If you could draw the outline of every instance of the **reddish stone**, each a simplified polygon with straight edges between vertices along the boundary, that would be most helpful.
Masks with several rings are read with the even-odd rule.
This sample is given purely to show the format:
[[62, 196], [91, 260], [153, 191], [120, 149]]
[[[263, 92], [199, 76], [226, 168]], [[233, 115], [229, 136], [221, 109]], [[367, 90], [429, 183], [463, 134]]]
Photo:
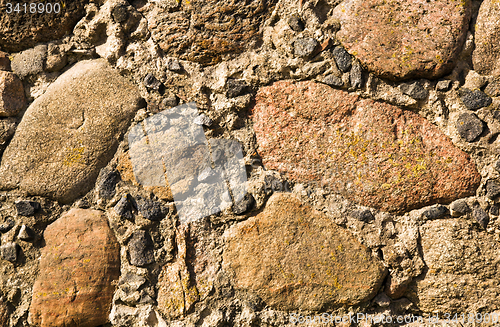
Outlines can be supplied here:
[[0, 117], [11, 116], [16, 116], [19, 112], [25, 108], [26, 104], [26, 100], [24, 92], [24, 88], [22, 83], [20, 79], [12, 72], [0, 71]]
[[500, 64], [499, 60], [500, 46], [500, 3], [496, 0], [486, 0], [481, 3], [475, 27], [475, 49], [473, 53], [473, 65], [475, 70], [482, 74], [500, 76]]
[[42, 251], [39, 267], [40, 271], [33, 288], [33, 295], [29, 316], [30, 324], [43, 327], [71, 326], [92, 327], [107, 323], [114, 291], [113, 281], [118, 279], [120, 274], [120, 253], [119, 246], [113, 233], [109, 227], [106, 217], [100, 211], [81, 209], [72, 209], [46, 228], [44, 235], [46, 244]]
[[347, 0], [335, 8], [333, 16], [340, 20], [341, 28], [337, 36], [348, 52], [357, 57], [369, 70], [380, 76], [398, 80], [418, 77], [429, 78], [436, 78], [445, 74], [452, 69], [464, 42], [471, 14], [469, 0], [452, 1], [448, 0], [435, 0], [431, 1], [419, 0]]
[[263, 212], [229, 229], [225, 234], [226, 246], [223, 255], [223, 267], [232, 277], [236, 288], [247, 290], [259, 295], [269, 305], [284, 310], [319, 310], [326, 305], [354, 305], [370, 300], [378, 291], [386, 274], [386, 270], [381, 262], [371, 255], [370, 251], [355, 239], [352, 234], [336, 225], [323, 214], [302, 203], [295, 196], [285, 193], [277, 193], [269, 199]]
[[333, 89], [325, 85], [309, 81], [294, 83], [290, 81], [281, 81], [259, 90], [253, 110], [253, 120], [260, 154], [266, 168], [279, 170], [293, 180], [305, 183], [315, 183], [360, 204], [392, 212], [402, 212], [439, 202], [450, 202], [455, 199], [473, 195], [479, 185], [481, 177], [467, 154], [456, 147], [439, 129], [417, 114], [403, 110], [395, 106], [370, 100], [362, 100], [356, 95]]

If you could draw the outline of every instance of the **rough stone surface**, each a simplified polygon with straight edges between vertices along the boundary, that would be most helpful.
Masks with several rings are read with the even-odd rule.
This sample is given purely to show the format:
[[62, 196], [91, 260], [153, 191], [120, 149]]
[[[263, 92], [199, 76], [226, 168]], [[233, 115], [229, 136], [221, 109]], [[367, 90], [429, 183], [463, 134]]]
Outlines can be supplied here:
[[492, 103], [492, 99], [483, 92], [479, 90], [474, 90], [472, 91], [463, 87], [460, 91], [461, 95], [461, 99], [465, 106], [470, 110], [476, 110], [488, 106]]
[[24, 88], [21, 81], [14, 73], [8, 72], [0, 71], [0, 117], [11, 116], [16, 116], [19, 112], [25, 108], [26, 104], [26, 100], [24, 92]]
[[451, 70], [464, 42], [471, 13], [469, 1], [457, 1], [439, 0], [430, 2], [422, 1], [415, 1], [347, 0], [335, 8], [333, 16], [340, 20], [341, 28], [337, 35], [342, 44], [350, 53], [358, 58], [368, 70], [380, 76], [400, 80], [414, 77], [435, 78], [443, 75]]
[[492, 81], [493, 82], [488, 83], [488, 84], [484, 90], [484, 93], [489, 96], [494, 97], [496, 97], [500, 95], [500, 79], [497, 78]]
[[129, 247], [130, 263], [135, 266], [143, 267], [154, 262], [153, 242], [149, 234], [144, 230], [139, 230], [134, 232], [129, 243]]
[[45, 62], [47, 55], [48, 47], [45, 45], [39, 45], [34, 48], [23, 51], [14, 56], [12, 63], [12, 68], [13, 72], [17, 74], [20, 78], [24, 78], [29, 75], [40, 73], [44, 70]]
[[441, 218], [449, 212], [447, 208], [445, 206], [441, 205], [437, 205], [437, 206], [432, 207], [423, 212], [423, 216], [427, 219], [436, 219]]
[[[29, 8], [30, 1], [24, 1], [12, 2], [14, 10], [16, 4], [20, 4], [21, 8], [19, 12], [14, 12], [10, 14], [3, 13], [0, 17], [0, 48], [5, 51], [12, 52], [17, 52], [32, 47], [38, 43], [40, 43], [58, 39], [71, 32], [77, 21], [83, 17], [85, 13], [85, 5], [90, 1], [82, 0], [72, 1], [64, 4], [59, 13], [50, 13], [36, 14], [30, 13]], [[23, 5], [26, 3], [28, 9], [25, 13]], [[2, 11], [6, 11], [8, 9], [5, 5]]]
[[500, 193], [500, 186], [496, 181], [492, 180], [488, 180], [486, 184], [486, 196], [491, 199], [493, 199], [497, 197]]
[[450, 204], [450, 214], [455, 217], [462, 216], [472, 211], [465, 200], [460, 199], [455, 201]]
[[215, 64], [247, 49], [253, 48], [258, 44], [262, 34], [260, 30], [264, 21], [272, 12], [277, 0], [262, 0], [250, 2], [236, 2], [227, 0], [213, 2], [197, 1], [173, 1], [161, 6], [157, 5], [148, 7], [145, 13], [153, 37], [166, 54], [185, 60], [195, 61], [204, 64]]
[[428, 91], [418, 82], [414, 82], [412, 83], [405, 83], [400, 85], [400, 88], [402, 92], [417, 100], [423, 100], [427, 98], [428, 96]]
[[330, 86], [336, 87], [340, 87], [344, 84], [341, 78], [333, 74], [330, 74], [325, 77], [322, 82]]
[[310, 57], [315, 51], [315, 50], [319, 44], [318, 43], [315, 39], [311, 38], [300, 38], [294, 41], [294, 51], [295, 55], [299, 57], [306, 58]]
[[482, 228], [486, 228], [490, 220], [488, 215], [485, 210], [478, 205], [477, 205], [473, 208], [472, 213], [472, 214], [474, 218], [479, 224]]
[[109, 170], [103, 169], [99, 178], [98, 179], [98, 183], [97, 187], [100, 197], [106, 199], [112, 199], [116, 192], [116, 186], [119, 177], [116, 171]]
[[361, 88], [363, 83], [362, 69], [360, 64], [359, 61], [355, 60], [352, 65], [352, 67], [349, 74], [349, 79], [350, 83], [353, 88]]
[[16, 129], [17, 124], [17, 120], [14, 118], [8, 118], [4, 119], [0, 119], [0, 157], [8, 143], [14, 134]]
[[15, 221], [11, 219], [7, 219], [6, 221], [1, 224], [0, 225], [0, 231], [1, 233], [5, 233], [12, 229], [15, 225]]
[[253, 109], [253, 120], [260, 154], [266, 167], [279, 170], [294, 180], [306, 183], [313, 182], [334, 192], [344, 194], [347, 198], [363, 205], [387, 211], [399, 212], [439, 202], [450, 202], [455, 199], [475, 194], [480, 181], [480, 176], [468, 155], [456, 148], [446, 136], [422, 117], [394, 106], [369, 100], [361, 100], [356, 96], [318, 83], [281, 81], [260, 89], [256, 97], [256, 103]]
[[336, 46], [332, 51], [333, 54], [338, 68], [343, 72], [347, 72], [351, 69], [352, 63], [352, 58], [350, 54], [342, 47], [340, 46]]
[[69, 202], [87, 192], [93, 185], [100, 169], [111, 159], [119, 138], [128, 126], [132, 116], [139, 106], [140, 97], [135, 87], [111, 68], [103, 60], [81, 61], [58, 78], [45, 93], [34, 101], [27, 110], [11, 142], [4, 152], [0, 169], [0, 187], [4, 189], [18, 187], [32, 194], [50, 197], [62, 202]]
[[233, 212], [238, 215], [244, 213], [248, 211], [252, 208], [255, 203], [255, 200], [251, 193], [247, 193], [242, 199], [233, 205]]
[[450, 89], [452, 82], [451, 84], [451, 80], [442, 80], [436, 83], [436, 90], [444, 92], [444, 91], [448, 91]]
[[495, 0], [486, 0], [481, 3], [475, 27], [475, 49], [472, 56], [474, 70], [482, 74], [500, 76], [500, 65], [499, 61], [500, 45], [499, 41], [500, 37], [500, 4]]
[[137, 200], [137, 204], [139, 212], [141, 213], [143, 217], [149, 220], [156, 221], [162, 220], [165, 216], [166, 212], [164, 211], [168, 208], [163, 208], [160, 203], [147, 199], [143, 199], [141, 198]]
[[40, 203], [33, 201], [19, 201], [15, 203], [17, 211], [17, 214], [23, 216], [32, 216], [38, 211], [41, 209]]
[[360, 221], [367, 222], [371, 221], [375, 218], [371, 212], [370, 210], [355, 210], [350, 213], [350, 216]]
[[17, 261], [18, 256], [19, 252], [19, 247], [17, 243], [12, 242], [8, 243], [7, 243], [0, 246], [0, 257], [4, 260], [5, 260], [9, 261], [13, 263]]
[[471, 113], [466, 113], [459, 114], [459, 116], [455, 124], [457, 131], [461, 138], [468, 142], [472, 142], [478, 138], [482, 134], [483, 130], [483, 122], [475, 115]]
[[284, 310], [320, 310], [325, 304], [350, 305], [369, 300], [375, 295], [387, 273], [381, 262], [374, 258], [366, 248], [355, 240], [351, 234], [334, 224], [324, 215], [301, 203], [295, 196], [283, 193], [277, 193], [270, 198], [264, 211], [258, 215], [232, 227], [225, 236], [227, 246], [223, 254], [224, 268], [231, 273], [235, 287], [257, 293], [268, 305]]
[[485, 232], [473, 228], [471, 221], [460, 218], [431, 221], [425, 223], [420, 230], [423, 258], [428, 267], [428, 271], [412, 283], [408, 296], [419, 308], [425, 312], [490, 312], [497, 309], [500, 304], [500, 291], [497, 286], [500, 275], [500, 268], [498, 264], [498, 253], [500, 245]]
[[107, 323], [114, 290], [113, 281], [118, 279], [120, 272], [120, 255], [119, 246], [113, 233], [108, 226], [107, 218], [99, 211], [82, 209], [72, 209], [48, 226], [44, 233], [44, 237], [46, 244], [43, 248], [39, 265], [40, 272], [33, 287], [33, 299], [30, 306], [29, 317], [30, 324], [43, 327], [56, 326], [72, 326], [93, 327]]
[[120, 216], [124, 218], [129, 220], [133, 220], [134, 216], [132, 210], [133, 208], [131, 200], [129, 195], [123, 195], [114, 207], [114, 211]]
[[4, 301], [0, 299], [0, 325], [3, 326], [7, 326], [9, 317], [8, 315], [9, 311], [6, 303], [4, 303]]
[[11, 61], [10, 61], [8, 53], [7, 53], [0, 51], [0, 70], [3, 71], [10, 71], [11, 69]]

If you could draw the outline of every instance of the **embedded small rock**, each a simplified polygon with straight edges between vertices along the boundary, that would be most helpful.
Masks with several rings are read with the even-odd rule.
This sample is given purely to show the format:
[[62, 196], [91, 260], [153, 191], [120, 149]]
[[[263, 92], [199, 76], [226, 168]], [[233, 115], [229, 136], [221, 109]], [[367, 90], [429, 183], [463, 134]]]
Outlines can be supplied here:
[[10, 72], [0, 71], [0, 117], [11, 116], [15, 116], [26, 107], [26, 100], [23, 85], [21, 81], [14, 73]]
[[491, 199], [493, 199], [500, 195], [500, 186], [496, 181], [492, 180], [488, 180], [486, 184], [486, 196]]
[[11, 219], [7, 219], [6, 221], [1, 224], [0, 225], [0, 231], [1, 233], [5, 233], [12, 229], [15, 225], [15, 221]]
[[374, 220], [375, 218], [370, 210], [355, 210], [350, 213], [350, 216], [360, 221], [367, 222]]
[[10, 61], [8, 53], [6, 53], [2, 51], [0, 51], [0, 71], [11, 71], [11, 61]]
[[114, 207], [114, 211], [120, 216], [128, 220], [132, 220], [134, 219], [134, 215], [132, 212], [133, 207], [130, 198], [131, 197], [127, 194], [128, 195], [123, 195], [121, 198]]
[[318, 43], [315, 39], [311, 38], [299, 38], [294, 41], [294, 52], [296, 56], [304, 58], [307, 58], [313, 54], [319, 44]]
[[145, 76], [144, 81], [144, 85], [148, 88], [155, 90], [159, 90], [159, 89], [162, 84], [153, 74], [149, 73]]
[[166, 215], [165, 211], [159, 203], [151, 200], [139, 198], [137, 201], [137, 204], [139, 212], [141, 213], [143, 217], [149, 220], [155, 221], [159, 221], [163, 219]]
[[325, 77], [322, 82], [330, 86], [336, 87], [340, 87], [343, 86], [343, 82], [341, 78], [332, 74], [330, 74]]
[[167, 65], [167, 69], [171, 71], [178, 72], [182, 72], [183, 69], [180, 63], [177, 59], [172, 59], [168, 61]]
[[32, 229], [25, 225], [22, 225], [18, 235], [18, 238], [24, 241], [28, 241], [33, 240], [35, 235]]
[[451, 84], [451, 80], [442, 80], [436, 83], [436, 90], [441, 92], [448, 91], [450, 89], [452, 82]]
[[499, 76], [500, 74], [500, 63], [499, 61], [500, 45], [499, 41], [500, 37], [500, 21], [500, 4], [495, 0], [484, 0], [480, 5], [475, 27], [474, 40], [475, 48], [472, 56], [472, 60], [474, 69], [481, 74]]
[[24, 201], [19, 201], [15, 203], [18, 215], [25, 216], [32, 216], [41, 209], [40, 203], [33, 201], [26, 201], [22, 200]]
[[154, 262], [153, 242], [149, 234], [144, 230], [138, 230], [132, 234], [132, 236], [129, 242], [129, 247], [130, 263], [135, 266], [143, 267]]
[[489, 210], [489, 214], [494, 216], [498, 216], [500, 213], [500, 209], [498, 205], [492, 205]]
[[465, 200], [461, 199], [455, 201], [450, 204], [450, 212], [451, 216], [456, 217], [458, 217], [466, 214], [472, 211]]
[[211, 119], [207, 116], [205, 114], [201, 114], [201, 115], [195, 118], [193, 122], [194, 123], [201, 126], [205, 126], [210, 127], [213, 123], [212, 119]]
[[25, 50], [14, 56], [12, 63], [12, 68], [13, 72], [17, 74], [20, 78], [24, 79], [26, 76], [40, 73], [44, 70], [48, 47], [45, 45], [39, 45], [32, 49]]
[[98, 191], [100, 197], [104, 199], [108, 199], [108, 200], [113, 198], [116, 192], [116, 185], [119, 177], [117, 172], [107, 169], [103, 169], [101, 175], [98, 179], [98, 183], [97, 187]]
[[427, 98], [428, 96], [428, 91], [418, 82], [414, 82], [410, 84], [405, 83], [400, 85], [400, 90], [404, 93], [417, 100], [422, 100]]
[[363, 83], [362, 74], [362, 70], [361, 66], [359, 62], [355, 60], [352, 65], [352, 67], [350, 71], [349, 76], [350, 83], [353, 88], [361, 88], [361, 87]]
[[460, 93], [460, 97], [465, 106], [470, 110], [476, 110], [488, 106], [492, 103], [492, 99], [483, 92], [479, 90], [472, 91], [463, 87], [459, 92]]
[[253, 206], [255, 202], [255, 200], [252, 194], [250, 193], [246, 193], [244, 197], [233, 205], [233, 210], [234, 214], [239, 215], [244, 213], [250, 210]]
[[292, 15], [288, 20], [288, 24], [292, 30], [296, 32], [300, 32], [304, 30], [304, 24], [302, 20], [298, 17], [296, 15]]
[[227, 95], [229, 98], [233, 98], [238, 96], [244, 93], [244, 92], [248, 86], [246, 82], [242, 80], [228, 79], [226, 84], [227, 90]]
[[485, 229], [490, 221], [489, 216], [485, 211], [486, 210], [482, 209], [479, 205], [476, 205], [473, 209], [473, 210], [472, 214], [475, 219], [480, 225], [481, 227]]
[[487, 95], [491, 97], [496, 97], [500, 95], [500, 79], [497, 78], [492, 81], [493, 82], [488, 83], [488, 84], [484, 90], [484, 93]]
[[430, 208], [423, 212], [423, 216], [427, 219], [429, 220], [441, 218], [447, 214], [448, 214], [448, 210], [445, 206], [441, 205], [438, 205], [431, 208]]
[[461, 138], [468, 142], [472, 142], [480, 136], [483, 131], [483, 122], [475, 115], [471, 113], [463, 113], [459, 115], [459, 116], [455, 124], [457, 131]]
[[19, 245], [16, 243], [11, 242], [0, 246], [0, 254], [1, 258], [8, 261], [13, 263], [17, 261], [19, 250]]
[[338, 46], [334, 48], [332, 52], [334, 56], [337, 66], [343, 73], [347, 72], [351, 69], [352, 63], [352, 58], [350, 54], [342, 47]]

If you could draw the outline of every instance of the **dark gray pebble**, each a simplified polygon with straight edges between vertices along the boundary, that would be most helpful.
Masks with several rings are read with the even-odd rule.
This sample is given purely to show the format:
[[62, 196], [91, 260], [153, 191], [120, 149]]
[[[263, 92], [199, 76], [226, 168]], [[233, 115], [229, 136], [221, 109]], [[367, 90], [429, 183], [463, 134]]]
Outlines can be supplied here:
[[4, 223], [0, 224], [0, 231], [1, 233], [5, 233], [12, 229], [15, 225], [15, 221], [11, 219], [7, 219]]
[[155, 90], [159, 90], [161, 85], [161, 83], [153, 74], [149, 73], [145, 76], [144, 81], [144, 85], [148, 88]]
[[492, 205], [489, 210], [490, 215], [497, 216], [499, 215], [499, 207], [496, 205]]
[[412, 83], [404, 83], [399, 86], [400, 90], [405, 94], [417, 100], [422, 100], [427, 98], [429, 93], [428, 92], [419, 82], [414, 82]]
[[120, 216], [128, 220], [133, 220], [134, 218], [133, 211], [132, 213], [133, 207], [131, 197], [127, 194], [121, 197], [121, 198], [114, 207], [115, 212]]
[[139, 211], [142, 215], [146, 219], [154, 221], [159, 221], [166, 217], [165, 216], [169, 208], [164, 208], [157, 202], [151, 200], [139, 198], [137, 201], [137, 206]]
[[464, 200], [456, 200], [450, 204], [450, 209], [453, 213], [454, 216], [461, 216], [466, 214], [467, 213], [471, 212], [471, 210], [466, 201]]
[[301, 19], [297, 16], [296, 15], [292, 15], [288, 20], [288, 24], [292, 30], [296, 32], [300, 32], [304, 30], [304, 24]]
[[98, 187], [98, 191], [99, 197], [103, 198], [108, 200], [113, 198], [116, 192], [116, 186], [118, 179], [118, 172], [114, 171], [104, 168], [101, 173], [99, 178]]
[[367, 210], [355, 210], [350, 213], [350, 216], [360, 221], [364, 222], [368, 222], [374, 220], [375, 218], [370, 210], [366, 209]]
[[313, 54], [316, 49], [318, 45], [318, 42], [313, 38], [299, 38], [294, 41], [294, 52], [296, 56], [303, 58], [307, 58]]
[[491, 199], [493, 199], [497, 197], [500, 193], [500, 186], [496, 181], [492, 180], [488, 180], [486, 183], [486, 196]]
[[117, 23], [121, 23], [126, 21], [128, 17], [127, 7], [125, 6], [118, 6], [114, 8], [113, 7], [112, 14], [113, 18]]
[[330, 86], [336, 87], [340, 87], [343, 86], [343, 82], [341, 78], [334, 75], [335, 74], [330, 74], [325, 77], [322, 82]]
[[252, 194], [248, 193], [242, 199], [233, 205], [233, 213], [237, 215], [243, 214], [244, 213], [250, 210], [253, 206], [255, 202], [255, 200]]
[[22, 200], [15, 203], [18, 215], [25, 216], [32, 216], [41, 209], [40, 203], [33, 201]]
[[423, 216], [429, 220], [441, 218], [442, 217], [449, 213], [448, 208], [442, 205], [437, 205], [435, 206], [430, 208], [423, 212]]
[[226, 83], [227, 91], [226, 95], [230, 98], [233, 98], [243, 94], [248, 87], [248, 84], [243, 80], [230, 79], [232, 78], [228, 79]]
[[478, 205], [474, 207], [473, 212], [473, 216], [480, 225], [482, 228], [486, 228], [489, 222], [489, 215]]
[[352, 58], [350, 54], [342, 47], [340, 46], [336, 46], [332, 51], [334, 57], [338, 68], [343, 72], [347, 72], [351, 69], [352, 63]]
[[498, 160], [495, 164], [495, 170], [500, 173], [500, 160]]
[[13, 263], [17, 261], [19, 249], [18, 243], [8, 243], [4, 245], [0, 246], [0, 254], [1, 258], [8, 261]]
[[480, 136], [483, 131], [483, 122], [475, 115], [471, 113], [463, 113], [459, 115], [459, 116], [455, 124], [457, 131], [461, 138], [468, 142], [472, 142]]
[[488, 106], [492, 103], [492, 99], [480, 90], [476, 90], [472, 91], [463, 87], [459, 92], [460, 97], [465, 106], [470, 110], [476, 110]]
[[131, 238], [129, 242], [129, 247], [130, 263], [135, 266], [143, 267], [154, 262], [154, 245], [152, 240], [148, 232], [144, 230], [138, 230], [133, 233]]

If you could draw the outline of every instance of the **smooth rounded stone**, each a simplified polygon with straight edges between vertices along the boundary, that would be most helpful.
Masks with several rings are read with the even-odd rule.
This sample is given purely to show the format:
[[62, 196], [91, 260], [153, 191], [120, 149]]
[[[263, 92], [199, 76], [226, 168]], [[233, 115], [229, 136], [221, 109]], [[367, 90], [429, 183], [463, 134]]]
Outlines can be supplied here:
[[[14, 11], [10, 14], [4, 12], [9, 8], [5, 6], [2, 8], [3, 13], [0, 17], [0, 48], [5, 51], [10, 52], [16, 52], [33, 47], [37, 44], [59, 39], [72, 32], [73, 28], [76, 24], [85, 14], [85, 5], [90, 1], [86, 0], [78, 0], [65, 3], [58, 2], [61, 7], [59, 13], [55, 13], [54, 6], [56, 2], [52, 2], [52, 13], [45, 12], [41, 14], [36, 14], [30, 13], [29, 8], [31, 2], [24, 0], [22, 1], [12, 2], [14, 10], [17, 4], [20, 4], [19, 12]], [[23, 4], [27, 4], [27, 9], [25, 13]], [[50, 8], [46, 5], [45, 9], [48, 11]]]
[[101, 172], [100, 177], [99, 175], [98, 180], [97, 187], [99, 196], [104, 199], [112, 199], [116, 193], [116, 185], [118, 181], [119, 177], [118, 172], [111, 170], [105, 168]]
[[120, 273], [120, 247], [114, 235], [113, 231], [109, 228], [107, 219], [102, 212], [96, 210], [80, 209], [72, 209], [47, 227], [44, 233], [45, 245], [41, 250], [38, 275], [33, 287], [32, 300], [29, 312], [28, 322], [32, 325], [44, 327], [61, 326], [72, 326], [93, 327], [107, 323], [114, 291], [114, 281], [118, 280]]
[[23, 201], [17, 201], [15, 204], [17, 212], [18, 215], [25, 216], [32, 216], [41, 209], [41, 206], [39, 202], [33, 201], [21, 200]]
[[139, 211], [143, 217], [149, 220], [155, 221], [159, 221], [166, 217], [166, 212], [168, 208], [163, 208], [160, 203], [153, 201], [148, 199], [138, 198], [137, 202], [137, 206]]
[[21, 81], [14, 73], [10, 72], [0, 71], [0, 117], [15, 116], [26, 107], [27, 102], [26, 101], [23, 85]]
[[23, 224], [18, 234], [18, 238], [21, 240], [25, 241], [29, 241], [34, 239], [35, 234], [33, 230], [27, 226]]
[[227, 97], [232, 98], [242, 95], [248, 87], [248, 85], [244, 80], [228, 79], [226, 83], [227, 93], [226, 92]]
[[488, 106], [492, 103], [492, 99], [483, 92], [479, 90], [472, 91], [465, 88], [459, 89], [460, 98], [468, 110], [476, 110]]
[[361, 205], [391, 212], [403, 212], [437, 203], [447, 203], [459, 198], [474, 195], [481, 178], [469, 156], [455, 146], [447, 136], [421, 116], [389, 104], [361, 99], [355, 94], [331, 88], [323, 84], [310, 81], [299, 82], [279, 81], [258, 91], [252, 113], [259, 153], [265, 168], [280, 171], [290, 180], [324, 188], [328, 192], [342, 194], [348, 199]]
[[399, 86], [400, 90], [405, 94], [417, 100], [423, 100], [427, 98], [429, 93], [428, 92], [419, 82], [414, 82], [412, 83], [404, 83]]
[[349, 232], [336, 225], [323, 214], [302, 203], [293, 195], [286, 193], [276, 193], [269, 199], [263, 212], [243, 222], [233, 226], [224, 234], [226, 245], [223, 255], [223, 268], [229, 275], [237, 289], [247, 290], [260, 296], [267, 305], [282, 310], [319, 310], [326, 305], [355, 305], [372, 299], [380, 288], [387, 271], [380, 261], [371, 255], [369, 250], [358, 242]]
[[306, 37], [308, 38], [300, 38], [295, 40], [294, 43], [294, 52], [296, 56], [303, 58], [307, 58], [311, 56], [315, 51], [319, 44], [314, 38]]
[[262, 40], [262, 28], [265, 22], [271, 15], [278, 0], [263, 0], [248, 2], [242, 1], [222, 0], [220, 1], [184, 1], [165, 3], [161, 5], [147, 6], [140, 5], [139, 9], [147, 20], [149, 29], [153, 38], [166, 55], [183, 60], [194, 61], [206, 65], [212, 65], [231, 58], [244, 51], [257, 48]]
[[413, 280], [406, 295], [421, 312], [479, 312], [491, 312], [498, 309], [500, 305], [500, 298], [498, 294], [498, 281], [500, 277], [500, 267], [497, 263], [500, 244], [490, 235], [486, 231], [478, 230], [470, 220], [460, 218], [429, 221], [420, 226], [420, 241], [423, 260], [428, 268], [425, 273]]
[[356, 89], [361, 87], [363, 83], [362, 73], [362, 69], [360, 64], [358, 60], [354, 60], [352, 67], [349, 73], [349, 80], [352, 87]]
[[15, 225], [15, 221], [9, 218], [8, 218], [1, 224], [0, 225], [0, 231], [1, 233], [5, 233], [12, 229]]
[[0, 169], [0, 189], [12, 189], [18, 187], [32, 195], [38, 195], [48, 197], [64, 203], [69, 203], [90, 190], [94, 185], [99, 172], [113, 156], [120, 138], [128, 127], [141, 102], [139, 91], [134, 85], [114, 70], [102, 59], [79, 62], [59, 77], [51, 84], [43, 95], [39, 97], [30, 105], [18, 126], [16, 133], [4, 152]]
[[1, 51], [0, 52], [0, 71], [11, 71], [11, 61], [9, 58], [9, 54], [5, 52]]
[[354, 218], [360, 221], [364, 222], [368, 222], [374, 220], [375, 218], [370, 210], [366, 209], [368, 210], [356, 210], [352, 211], [349, 215]]
[[455, 201], [450, 204], [450, 212], [451, 216], [456, 217], [458, 217], [466, 214], [471, 212], [472, 211], [465, 200], [460, 199]]
[[333, 17], [339, 19], [341, 27], [336, 36], [347, 50], [362, 62], [363, 66], [377, 75], [395, 80], [418, 78], [434, 79], [446, 74], [452, 70], [464, 43], [471, 14], [470, 1], [456, 2], [447, 0], [425, 1], [415, 1], [409, 0], [399, 1], [391, 0], [387, 1], [375, 0], [346, 0], [336, 7], [333, 12]]
[[0, 255], [1, 259], [6, 260], [14, 264], [17, 260], [20, 249], [19, 245], [17, 243], [13, 242], [9, 242], [0, 246]]
[[468, 142], [472, 142], [480, 136], [483, 131], [483, 122], [475, 115], [471, 113], [465, 113], [459, 114], [459, 116], [455, 124], [457, 131], [461, 138]]
[[29, 75], [32, 75], [40, 73], [44, 70], [45, 62], [47, 55], [48, 48], [47, 45], [39, 45], [34, 48], [26, 50], [15, 55], [12, 62], [12, 71], [16, 74], [22, 79]]
[[478, 205], [477, 205], [473, 208], [472, 213], [472, 214], [474, 218], [479, 224], [481, 227], [485, 229], [487, 226], [490, 220], [489, 216], [484, 209], [483, 209]]
[[340, 46], [336, 46], [332, 51], [337, 66], [343, 73], [347, 72], [351, 69], [352, 63], [352, 58], [350, 54], [342, 47]]
[[444, 92], [449, 90], [451, 86], [452, 85], [451, 80], [441, 80], [436, 83], [436, 90], [439, 91]]
[[474, 40], [475, 48], [472, 55], [472, 59], [474, 70], [483, 75], [491, 75], [500, 76], [500, 70], [499, 56], [500, 50], [500, 4], [495, 0], [486, 0], [481, 3], [478, 14], [475, 26]]
[[488, 180], [486, 184], [486, 196], [491, 199], [493, 199], [500, 195], [500, 186], [496, 181], [492, 180]]
[[138, 230], [133, 233], [128, 245], [130, 260], [130, 264], [135, 265], [133, 266], [143, 267], [154, 262], [154, 245], [152, 240], [148, 232], [144, 230]]
[[332, 74], [328, 75], [321, 81], [324, 83], [330, 86], [335, 87], [339, 87], [343, 86], [343, 82], [341, 78]]
[[244, 213], [248, 211], [253, 207], [255, 203], [255, 199], [251, 193], [246, 193], [244, 197], [233, 205], [233, 213], [237, 215], [243, 214]]
[[442, 205], [437, 205], [433, 207], [428, 209], [421, 214], [428, 220], [431, 220], [441, 218], [444, 216], [449, 213], [448, 208]]
[[291, 29], [296, 32], [300, 32], [304, 30], [305, 27], [303, 22], [300, 17], [297, 16], [297, 15], [294, 15], [290, 16], [287, 22]]

